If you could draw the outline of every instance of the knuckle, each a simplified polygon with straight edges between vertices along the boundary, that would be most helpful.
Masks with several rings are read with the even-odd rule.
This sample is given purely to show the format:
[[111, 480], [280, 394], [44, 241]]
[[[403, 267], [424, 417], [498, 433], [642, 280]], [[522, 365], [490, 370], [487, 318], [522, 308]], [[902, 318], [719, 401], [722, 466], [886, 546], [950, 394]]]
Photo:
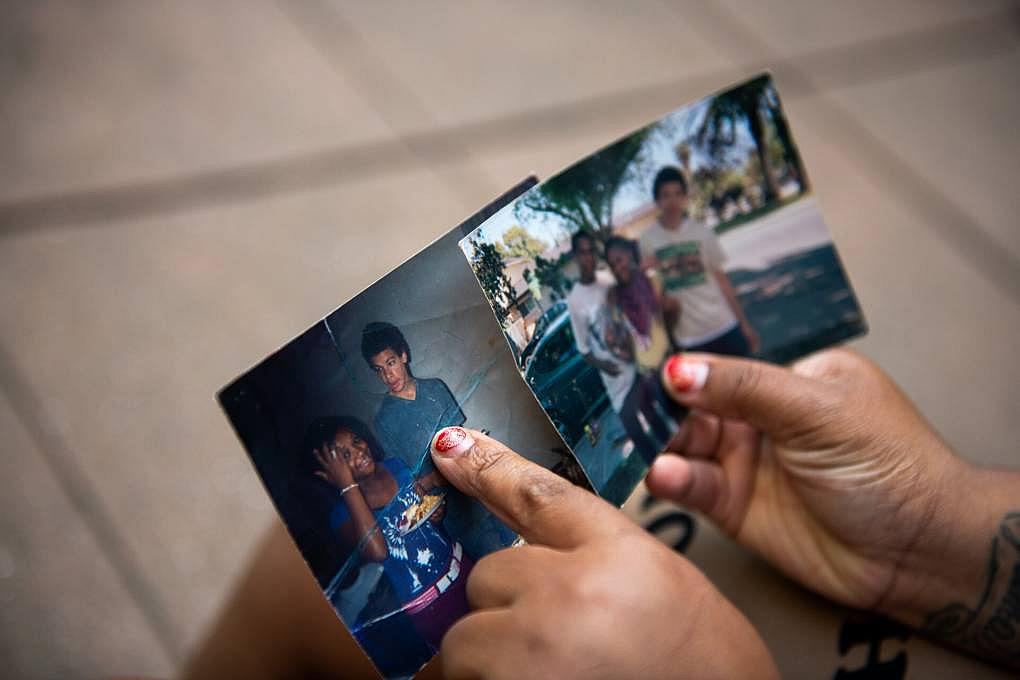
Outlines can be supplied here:
[[500, 571], [499, 564], [500, 551], [485, 556], [475, 564], [468, 575], [466, 583], [466, 590], [468, 601], [472, 603], [480, 601], [490, 588], [493, 581], [497, 580]]
[[497, 470], [505, 460], [507, 451], [497, 445], [486, 443], [476, 442], [467, 453], [467, 460], [470, 470], [469, 482], [473, 487], [475, 495], [482, 495], [488, 484], [489, 479], [498, 474]]
[[613, 600], [613, 590], [604, 575], [599, 571], [585, 570], [578, 574], [566, 584], [567, 590], [576, 607], [579, 602], [585, 606], [600, 609], [607, 603]]
[[748, 362], [741, 362], [735, 366], [733, 377], [730, 383], [726, 397], [729, 402], [735, 404], [738, 409], [742, 409], [746, 403], [753, 403], [760, 390], [763, 377], [761, 368], [756, 364]]
[[464, 653], [472, 647], [470, 628], [472, 624], [470, 617], [465, 617], [451, 626], [444, 635], [440, 644], [440, 654], [442, 661], [444, 677], [456, 678], [469, 676], [471, 669], [468, 663], [468, 656]]
[[559, 631], [552, 618], [548, 616], [543, 616], [541, 610], [535, 612], [521, 606], [511, 610], [515, 619], [515, 629], [520, 632], [522, 645], [530, 658], [541, 658], [550, 656], [556, 649], [556, 642]]
[[873, 362], [863, 355], [858, 352], [848, 348], [838, 347], [819, 354], [827, 358], [829, 362], [835, 365], [840, 369], [854, 373], [864, 371], [871, 371], [877, 368]]
[[541, 677], [564, 678], [589, 677], [590, 672], [581, 672], [578, 666], [578, 659], [585, 659], [604, 648], [599, 634], [605, 629], [597, 620], [605, 621], [604, 610], [596, 608], [606, 603], [577, 602], [562, 588], [557, 592], [547, 592], [542, 600], [532, 599], [525, 605], [512, 608], [522, 664], [518, 671], [517, 677]]
[[499, 550], [485, 555], [476, 561], [468, 578], [475, 577], [482, 578], [488, 576], [490, 572], [497, 572], [512, 553], [513, 552], [506, 550]]
[[757, 364], [748, 362], [742, 363], [735, 377], [735, 388], [737, 392], [755, 393], [760, 385], [762, 378], [762, 370]]
[[470, 617], [465, 617], [456, 622], [447, 630], [442, 639], [440, 648], [445, 661], [449, 661], [453, 659], [466, 640], [465, 639], [469, 634], [469, 629], [471, 625]]
[[496, 495], [507, 505], [512, 516], [521, 520], [543, 512], [572, 488], [569, 482], [544, 469], [522, 460], [510, 450], [497, 442], [476, 442], [467, 454], [470, 473], [467, 478], [474, 496], [496, 500]]
[[867, 373], [873, 365], [860, 354], [844, 348], [835, 348], [812, 354], [793, 363], [791, 367], [795, 373], [821, 382], [838, 384], [855, 379], [863, 373]]
[[514, 496], [514, 510], [517, 517], [528, 517], [543, 513], [565, 494], [570, 490], [570, 483], [557, 476], [542, 469], [535, 469], [524, 473], [517, 482], [517, 492]]

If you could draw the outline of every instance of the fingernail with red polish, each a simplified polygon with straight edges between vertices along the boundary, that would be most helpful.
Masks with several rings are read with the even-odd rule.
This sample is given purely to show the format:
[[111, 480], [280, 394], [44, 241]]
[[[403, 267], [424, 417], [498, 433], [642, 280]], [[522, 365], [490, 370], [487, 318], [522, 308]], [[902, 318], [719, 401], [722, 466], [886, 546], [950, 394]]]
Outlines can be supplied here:
[[687, 358], [682, 355], [675, 355], [666, 362], [663, 368], [663, 373], [666, 383], [675, 391], [681, 393], [690, 393], [701, 389], [705, 385], [709, 372], [709, 366], [707, 362]]
[[458, 457], [471, 448], [475, 444], [474, 440], [464, 428], [454, 426], [445, 428], [437, 433], [433, 439], [432, 444], [432, 451], [437, 454], [443, 457], [450, 458]]

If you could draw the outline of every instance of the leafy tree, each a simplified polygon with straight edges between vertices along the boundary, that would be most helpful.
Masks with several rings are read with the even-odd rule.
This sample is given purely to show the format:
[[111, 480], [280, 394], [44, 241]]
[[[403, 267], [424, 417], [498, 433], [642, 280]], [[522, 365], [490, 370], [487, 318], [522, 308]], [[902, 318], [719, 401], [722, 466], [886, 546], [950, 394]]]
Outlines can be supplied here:
[[703, 218], [712, 210], [719, 218], [719, 213], [728, 200], [736, 200], [744, 193], [745, 181], [761, 182], [760, 171], [755, 162], [749, 162], [745, 167], [740, 169], [724, 166], [705, 166], [697, 169], [691, 176], [691, 201], [688, 208]]
[[505, 272], [503, 258], [494, 244], [471, 240], [473, 250], [472, 267], [501, 325], [506, 328], [510, 313], [510, 309], [516, 299], [516, 295], [512, 282]]
[[600, 239], [606, 239], [611, 233], [614, 200], [620, 186], [641, 172], [640, 159], [646, 140], [654, 128], [649, 126], [608, 146], [582, 162], [567, 169], [529, 192], [518, 204], [518, 215], [529, 212], [556, 216], [564, 222], [568, 231], [586, 230]]
[[746, 123], [754, 142], [763, 178], [762, 189], [765, 203], [773, 202], [778, 196], [778, 187], [769, 162], [764, 114], [767, 107], [766, 96], [771, 88], [770, 77], [762, 76], [738, 88], [725, 92], [714, 97], [695, 133], [695, 140], [713, 156], [718, 156], [725, 147], [730, 147], [736, 142], [736, 131], [741, 122]]
[[782, 167], [787, 161], [787, 152], [778, 136], [770, 134], [767, 145], [767, 151], [770, 164], [774, 167]]
[[546, 259], [539, 256], [535, 257], [536, 272], [536, 276], [540, 284], [551, 292], [552, 298], [555, 300], [563, 299], [569, 291], [569, 284], [562, 271], [563, 258], [556, 260]]
[[507, 229], [502, 236], [502, 240], [504, 247], [502, 254], [506, 257], [520, 257], [532, 259], [538, 256], [547, 250], [549, 246], [545, 241], [532, 235], [520, 225], [516, 225]]
[[803, 163], [796, 145], [793, 141], [788, 124], [785, 118], [777, 92], [770, 84], [763, 93], [768, 116], [774, 136], [782, 150], [784, 160], [792, 170], [802, 192], [809, 190], [808, 180], [803, 168]]

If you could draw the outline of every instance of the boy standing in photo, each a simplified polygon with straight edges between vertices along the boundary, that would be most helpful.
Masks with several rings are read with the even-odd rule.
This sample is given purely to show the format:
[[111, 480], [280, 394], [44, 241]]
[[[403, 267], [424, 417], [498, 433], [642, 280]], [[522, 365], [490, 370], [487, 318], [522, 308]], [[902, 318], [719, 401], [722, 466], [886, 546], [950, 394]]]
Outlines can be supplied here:
[[627, 356], [630, 350], [622, 337], [614, 343], [612, 337], [606, 338], [606, 331], [610, 323], [607, 295], [614, 283], [609, 276], [598, 277], [597, 273], [598, 249], [596, 239], [589, 233], [579, 230], [571, 238], [572, 253], [580, 270], [580, 278], [572, 287], [567, 298], [568, 312], [576, 346], [585, 361], [598, 370], [613, 409], [619, 413], [635, 378], [636, 368], [633, 359]]
[[373, 322], [366, 325], [362, 333], [361, 350], [365, 361], [388, 390], [374, 418], [373, 425], [383, 449], [392, 455], [399, 457], [411, 470], [416, 471], [423, 458], [427, 456], [433, 435], [442, 428], [464, 424], [465, 415], [446, 384], [439, 378], [416, 378], [409, 367], [411, 351], [404, 336], [396, 326], [383, 322]]
[[639, 236], [640, 250], [644, 255], [643, 268], [655, 268], [662, 278], [664, 293], [679, 302], [679, 318], [671, 330], [674, 341], [684, 350], [741, 356], [750, 356], [760, 349], [759, 337], [749, 321], [723, 268], [725, 257], [714, 232], [704, 224], [687, 216], [688, 189], [680, 169], [667, 165], [657, 173], [653, 187], [653, 196], [659, 212], [658, 221]]
[[[381, 446], [390, 455], [400, 458], [414, 474], [418, 474], [425, 459], [429, 460], [432, 439], [436, 432], [446, 427], [463, 425], [466, 420], [465, 414], [446, 383], [438, 378], [417, 378], [410, 369], [411, 350], [402, 332], [393, 323], [373, 322], [366, 325], [362, 333], [361, 350], [363, 358], [388, 390], [373, 419], [373, 428]], [[484, 512], [482, 506], [470, 498], [459, 494], [446, 495], [446, 513], [442, 521], [451, 536], [457, 536], [467, 555], [474, 559], [513, 541], [516, 535], [492, 515]]]

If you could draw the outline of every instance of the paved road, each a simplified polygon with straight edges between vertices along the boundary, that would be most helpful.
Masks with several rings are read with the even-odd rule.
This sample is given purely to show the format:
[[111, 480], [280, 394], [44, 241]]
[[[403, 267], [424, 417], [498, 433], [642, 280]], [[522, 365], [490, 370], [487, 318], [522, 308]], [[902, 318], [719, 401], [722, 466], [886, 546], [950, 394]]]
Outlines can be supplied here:
[[626, 436], [619, 418], [611, 408], [607, 408], [603, 414], [597, 422], [600, 434], [593, 446], [585, 437], [577, 445], [574, 449], [575, 454], [596, 489], [601, 489], [620, 463], [624, 460], [623, 445], [613, 445]]
[[758, 220], [723, 234], [719, 239], [728, 259], [726, 269], [764, 269], [775, 260], [790, 254], [810, 249], [831, 242], [831, 236], [825, 226], [816, 198], [807, 197], [775, 211]]

